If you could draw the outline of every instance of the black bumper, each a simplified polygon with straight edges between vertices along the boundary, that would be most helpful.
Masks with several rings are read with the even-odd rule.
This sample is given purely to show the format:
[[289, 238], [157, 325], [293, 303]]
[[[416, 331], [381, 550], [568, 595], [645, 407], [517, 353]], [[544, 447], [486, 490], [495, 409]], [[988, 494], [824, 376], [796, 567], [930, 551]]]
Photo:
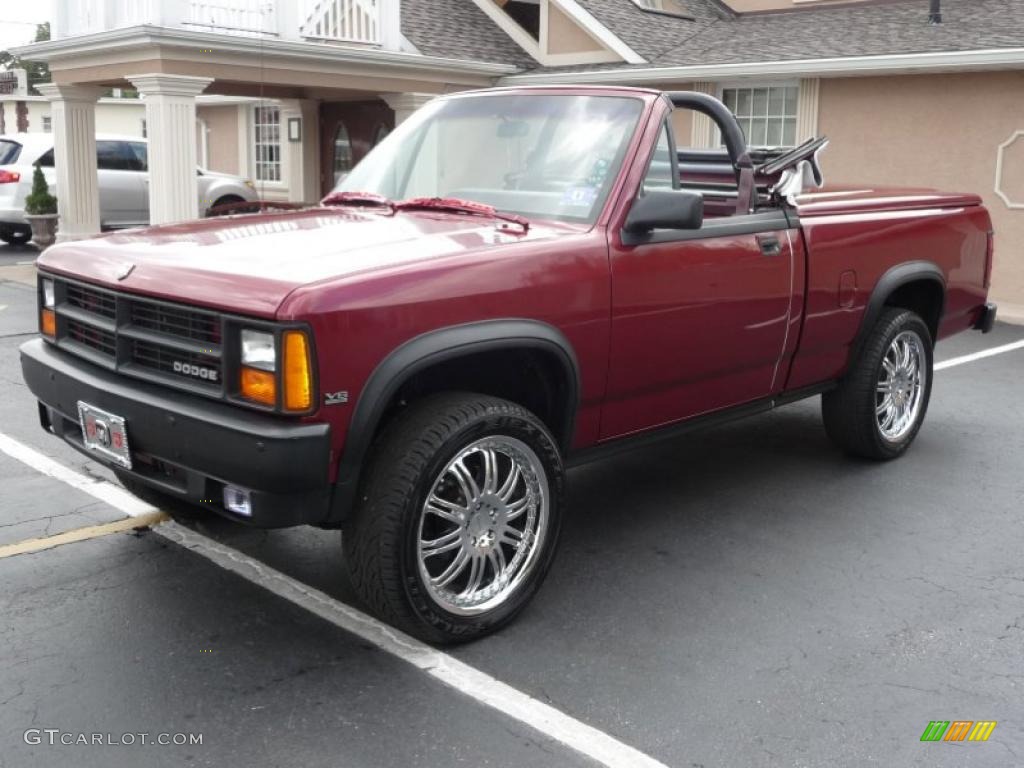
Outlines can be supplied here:
[[[228, 517], [263, 528], [322, 523], [328, 520], [333, 486], [329, 481], [330, 437], [328, 425], [293, 422], [202, 399], [122, 377], [56, 349], [39, 338], [21, 346], [22, 374], [30, 390], [40, 402], [41, 425], [96, 461], [106, 461], [84, 447], [76, 407], [80, 400], [124, 418], [134, 467], [131, 471], [109, 464], [116, 471], [173, 496], [208, 507]], [[246, 518], [227, 511], [222, 504], [223, 487], [228, 484], [250, 490], [252, 516]]]
[[976, 319], [973, 329], [982, 331], [982, 333], [988, 333], [993, 329], [997, 313], [997, 306], [992, 303], [987, 303], [982, 306]]

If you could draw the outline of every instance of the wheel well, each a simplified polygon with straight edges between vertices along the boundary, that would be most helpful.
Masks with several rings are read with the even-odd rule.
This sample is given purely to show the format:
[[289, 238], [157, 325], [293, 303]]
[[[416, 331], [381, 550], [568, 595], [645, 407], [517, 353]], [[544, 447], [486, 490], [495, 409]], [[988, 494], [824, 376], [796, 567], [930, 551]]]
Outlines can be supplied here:
[[931, 333], [933, 342], [937, 340], [938, 329], [944, 305], [944, 288], [937, 280], [924, 279], [910, 282], [901, 285], [892, 292], [885, 301], [885, 305], [910, 310], [918, 314], [925, 322]]
[[215, 200], [211, 207], [230, 203], [245, 202], [245, 199], [237, 194], [230, 193], [222, 195]]
[[558, 444], [564, 447], [570, 443], [576, 396], [575, 383], [556, 353], [534, 348], [507, 348], [474, 352], [439, 362], [416, 372], [403, 383], [388, 402], [377, 428], [378, 433], [402, 408], [428, 395], [448, 391], [466, 391], [498, 397], [514, 402], [530, 410], [548, 427]]

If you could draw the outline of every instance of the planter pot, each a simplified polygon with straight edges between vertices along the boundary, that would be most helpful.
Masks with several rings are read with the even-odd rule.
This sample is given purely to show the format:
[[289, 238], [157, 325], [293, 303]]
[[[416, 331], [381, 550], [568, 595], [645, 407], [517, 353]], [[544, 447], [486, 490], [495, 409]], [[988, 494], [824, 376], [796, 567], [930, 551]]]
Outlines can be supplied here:
[[32, 229], [32, 240], [38, 247], [41, 252], [54, 243], [58, 224], [58, 214], [52, 214], [30, 215], [26, 214], [25, 217]]

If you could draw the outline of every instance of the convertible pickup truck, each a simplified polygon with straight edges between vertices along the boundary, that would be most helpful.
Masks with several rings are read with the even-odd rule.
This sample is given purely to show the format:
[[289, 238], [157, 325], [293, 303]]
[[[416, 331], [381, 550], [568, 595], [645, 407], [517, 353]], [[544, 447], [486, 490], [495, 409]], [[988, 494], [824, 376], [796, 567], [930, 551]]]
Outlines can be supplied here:
[[[127, 231], [54, 246], [38, 259], [39, 337], [20, 348], [24, 379], [38, 400], [42, 427], [110, 468], [139, 496], [169, 507], [205, 507], [234, 520], [265, 528], [307, 524], [342, 531], [342, 555], [354, 589], [372, 612], [406, 631], [435, 643], [467, 640], [502, 627], [534, 596], [552, 562], [565, 509], [565, 468], [622, 448], [819, 395], [826, 432], [844, 452], [871, 460], [892, 460], [908, 449], [922, 425], [930, 397], [934, 343], [959, 331], [991, 329], [996, 309], [986, 302], [994, 253], [991, 220], [977, 196], [919, 189], [821, 188], [821, 138], [787, 150], [749, 149], [735, 117], [718, 101], [702, 93], [576, 87], [500, 89], [439, 97], [398, 127], [318, 205], [287, 213], [246, 215]], [[701, 112], [717, 124], [723, 150], [677, 148], [673, 111]]]

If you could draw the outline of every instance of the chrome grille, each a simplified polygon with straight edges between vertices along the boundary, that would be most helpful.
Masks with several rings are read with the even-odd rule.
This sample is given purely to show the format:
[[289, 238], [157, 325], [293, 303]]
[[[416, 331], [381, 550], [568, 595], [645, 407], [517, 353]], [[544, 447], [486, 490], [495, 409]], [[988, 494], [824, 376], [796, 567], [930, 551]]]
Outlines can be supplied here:
[[62, 278], [54, 278], [57, 321], [56, 344], [67, 351], [128, 375], [161, 383], [185, 390], [218, 398], [231, 397], [232, 393], [225, 391], [221, 343], [227, 318], [219, 313], [117, 292]]

